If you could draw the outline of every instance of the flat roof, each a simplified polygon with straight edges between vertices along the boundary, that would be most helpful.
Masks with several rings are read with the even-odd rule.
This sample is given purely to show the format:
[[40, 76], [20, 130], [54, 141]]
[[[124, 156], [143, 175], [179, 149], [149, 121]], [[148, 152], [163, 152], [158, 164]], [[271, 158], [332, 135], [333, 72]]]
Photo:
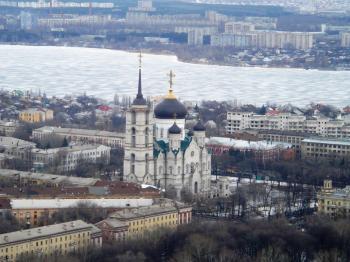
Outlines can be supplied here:
[[99, 207], [106, 208], [112, 208], [139, 207], [150, 206], [153, 204], [153, 200], [148, 198], [147, 199], [141, 198], [136, 199], [116, 198], [98, 198], [92, 199], [78, 198], [70, 199], [58, 198], [53, 199], [11, 199], [11, 205], [12, 209], [51, 209], [72, 208], [84, 203], [89, 204], [95, 205]]
[[7, 169], [0, 169], [0, 177], [5, 177], [14, 179], [18, 179], [18, 177], [25, 179], [31, 179], [40, 180], [51, 183], [58, 184], [64, 184], [76, 186], [90, 186], [95, 184], [100, 179], [92, 178], [88, 178], [69, 176], [58, 175], [42, 173], [37, 173]]
[[124, 133], [111, 132], [107, 131], [95, 130], [84, 129], [70, 128], [66, 128], [47, 126], [45, 126], [34, 130], [33, 132], [41, 132], [46, 133], [44, 132], [51, 133], [59, 133], [72, 135], [93, 136], [98, 136], [111, 137], [120, 138], [124, 139], [125, 135]]
[[63, 223], [40, 227], [26, 230], [22, 230], [3, 234], [0, 235], [0, 245], [5, 245], [17, 242], [22, 242], [27, 241], [38, 238], [51, 236], [53, 235], [71, 232], [72, 231], [87, 229], [92, 229], [92, 225], [85, 222], [81, 220], [77, 220], [69, 222]]
[[288, 148], [292, 147], [292, 144], [280, 142], [260, 141], [252, 141], [242, 140], [225, 137], [210, 137], [206, 142], [207, 145], [218, 145], [227, 146], [240, 149], [264, 150], [273, 149], [277, 147]]
[[322, 144], [339, 145], [345, 145], [350, 146], [350, 139], [338, 139], [320, 138], [307, 138], [302, 140], [303, 143], [318, 143]]
[[156, 204], [158, 205], [153, 205], [145, 207], [140, 207], [136, 209], [129, 209], [113, 212], [109, 217], [111, 218], [123, 220], [133, 219], [141, 217], [155, 216], [154, 215], [166, 213], [171, 212], [177, 212], [177, 208], [174, 206], [168, 204], [162, 205]]

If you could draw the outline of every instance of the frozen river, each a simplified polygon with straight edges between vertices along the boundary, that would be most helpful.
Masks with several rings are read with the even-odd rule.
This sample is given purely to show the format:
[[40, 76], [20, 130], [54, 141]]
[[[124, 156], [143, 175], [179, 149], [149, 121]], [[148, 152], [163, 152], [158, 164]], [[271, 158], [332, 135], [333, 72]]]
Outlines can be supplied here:
[[[167, 74], [171, 68], [176, 74], [174, 89], [177, 95], [186, 100], [201, 100], [205, 99], [228, 100], [236, 99], [240, 102], [258, 104], [269, 102], [284, 103], [292, 103], [296, 105], [304, 105], [310, 102], [321, 102], [342, 106], [350, 104], [350, 71], [326, 71], [295, 69], [250, 68], [192, 64], [180, 62], [173, 56], [143, 54], [143, 82], [144, 94], [148, 96], [165, 94], [168, 86], [168, 79]], [[132, 95], [136, 94], [138, 71], [138, 60], [136, 54], [120, 51], [101, 49], [62, 47], [12, 46], [3, 44], [0, 48], [0, 88], [10, 90], [16, 89], [37, 91], [39, 89], [43, 90], [49, 95], [81, 94], [85, 92], [90, 95], [112, 100], [115, 93], [119, 95]]]

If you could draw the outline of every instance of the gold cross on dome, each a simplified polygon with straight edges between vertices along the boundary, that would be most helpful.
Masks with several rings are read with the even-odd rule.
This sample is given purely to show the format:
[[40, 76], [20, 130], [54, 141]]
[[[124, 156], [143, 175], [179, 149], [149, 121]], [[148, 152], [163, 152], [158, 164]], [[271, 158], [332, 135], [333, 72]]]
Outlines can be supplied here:
[[142, 54], [141, 49], [138, 56], [139, 58], [139, 68], [141, 68], [142, 64], [142, 56], [143, 58]]
[[172, 89], [173, 85], [173, 79], [174, 79], [176, 75], [174, 74], [172, 70], [171, 69], [169, 75], [168, 73], [169, 79], [170, 89]]

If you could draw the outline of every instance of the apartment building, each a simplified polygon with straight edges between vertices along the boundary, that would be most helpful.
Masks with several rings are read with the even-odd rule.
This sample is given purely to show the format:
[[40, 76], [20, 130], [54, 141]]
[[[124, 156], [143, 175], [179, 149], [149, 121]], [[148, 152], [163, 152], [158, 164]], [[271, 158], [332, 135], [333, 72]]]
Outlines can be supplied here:
[[252, 112], [227, 112], [227, 119], [226, 134], [232, 134], [239, 130], [251, 129], [256, 130], [270, 130], [289, 131], [305, 133], [334, 138], [350, 138], [350, 126], [346, 124], [346, 122], [342, 120], [326, 118], [326, 117], [317, 116], [309, 118], [303, 115], [296, 115], [289, 113], [283, 113], [268, 115], [259, 115]]
[[304, 159], [312, 158], [310, 159], [319, 159], [340, 158], [346, 158], [346, 159], [350, 158], [350, 139], [339, 139], [317, 138], [308, 138], [303, 140], [302, 139], [301, 148], [301, 157]]
[[19, 116], [19, 120], [30, 123], [37, 123], [42, 122], [49, 121], [53, 119], [53, 111], [49, 109], [41, 108], [30, 108], [20, 112]]
[[342, 32], [340, 33], [341, 43], [341, 47], [349, 48], [350, 46], [350, 32]]
[[[241, 23], [230, 22], [225, 24], [225, 32], [221, 34], [212, 35], [211, 40], [211, 45], [216, 46], [250, 47], [255, 48], [275, 48], [284, 49], [289, 48], [296, 49], [305, 50], [309, 49], [313, 47], [313, 34], [308, 32], [286, 32], [282, 31], [262, 30], [255, 30], [253, 25]], [[244, 40], [245, 45], [239, 44], [237, 43]]]
[[[150, 232], [160, 228], [167, 228], [171, 229], [175, 228], [180, 224], [186, 224], [191, 222], [192, 218], [192, 207], [177, 202], [175, 203], [162, 203], [140, 208], [117, 211], [109, 215], [109, 219], [121, 221], [127, 224], [128, 228], [127, 236], [130, 238], [138, 238], [143, 237], [146, 232]], [[103, 231], [103, 227], [101, 230]]]
[[81, 187], [88, 186], [92, 186], [96, 184], [99, 180], [95, 178], [89, 178], [69, 176], [41, 173], [30, 172], [8, 169], [0, 169], [0, 179], [8, 179], [14, 181], [19, 181], [21, 185], [38, 185], [48, 187], [60, 187], [64, 185], [69, 186]]
[[126, 222], [115, 219], [108, 218], [106, 219], [101, 221], [95, 224], [102, 232], [102, 235], [103, 243], [120, 242], [122, 242], [126, 240], [128, 236], [128, 225]]
[[213, 155], [221, 155], [231, 150], [232, 149], [246, 154], [250, 153], [257, 161], [263, 161], [270, 160], [283, 159], [287, 160], [294, 159], [294, 150], [291, 144], [286, 143], [282, 142], [260, 141], [253, 141], [241, 140], [224, 137], [210, 137], [206, 142], [206, 146], [211, 150]]
[[0, 120], [0, 135], [3, 136], [11, 136], [15, 133], [16, 129], [20, 126], [18, 122], [8, 121], [6, 121]]
[[224, 29], [226, 34], [242, 34], [251, 32], [255, 31], [255, 25], [251, 23], [243, 22], [227, 22], [226, 24], [225, 22], [225, 27]]
[[99, 160], [102, 160], [109, 164], [110, 158], [110, 152], [111, 148], [103, 145], [94, 145], [86, 144], [84, 145], [77, 145], [66, 147], [57, 148], [49, 149], [40, 149], [36, 148], [31, 150], [32, 158], [33, 168], [40, 170], [50, 167], [56, 166], [59, 170], [67, 172], [75, 169], [81, 161], [87, 161], [90, 163], [95, 163]]
[[36, 147], [35, 143], [30, 142], [23, 140], [11, 137], [8, 137], [0, 136], [0, 151], [9, 157], [15, 159], [22, 161], [23, 164], [27, 165], [31, 165], [31, 150]]
[[81, 129], [71, 128], [65, 128], [57, 127], [46, 126], [33, 130], [33, 139], [39, 141], [49, 138], [52, 136], [57, 136], [65, 138], [69, 141], [82, 143], [99, 144], [107, 146], [114, 148], [123, 147], [125, 134], [123, 133], [112, 132], [96, 130]]
[[33, 229], [24, 230], [3, 234], [0, 235], [0, 261], [15, 261], [22, 256], [38, 254], [37, 255], [45, 258], [45, 260], [50, 261], [50, 257], [56, 256], [60, 254], [65, 255], [72, 252], [85, 250], [93, 244], [102, 244], [102, 238], [97, 233], [99, 230], [95, 227], [80, 220], [40, 227]]
[[337, 217], [350, 217], [350, 186], [346, 186], [345, 188], [341, 189], [333, 188], [332, 184], [332, 180], [325, 180], [324, 185], [320, 192], [319, 191], [317, 195], [318, 201], [318, 213], [327, 215], [334, 218]]

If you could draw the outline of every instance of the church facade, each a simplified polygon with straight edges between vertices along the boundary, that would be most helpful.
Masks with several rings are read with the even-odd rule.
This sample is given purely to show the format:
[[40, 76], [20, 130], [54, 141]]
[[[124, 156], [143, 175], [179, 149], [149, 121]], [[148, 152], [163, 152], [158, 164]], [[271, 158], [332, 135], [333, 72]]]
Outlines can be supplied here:
[[195, 195], [208, 195], [210, 190], [211, 176], [211, 155], [205, 144], [205, 128], [200, 119], [193, 128], [193, 130], [185, 130], [186, 119], [187, 111], [184, 105], [178, 101], [172, 90], [172, 77], [170, 83], [170, 87], [167, 94], [162, 101], [154, 107], [144, 99], [142, 92], [141, 81], [141, 68], [139, 68], [139, 74], [138, 93], [132, 104], [126, 114], [126, 131], [124, 149], [125, 149], [124, 164], [124, 180], [141, 184], [146, 184], [153, 185], [166, 190], [174, 189], [179, 197], [182, 190], [188, 191]]

